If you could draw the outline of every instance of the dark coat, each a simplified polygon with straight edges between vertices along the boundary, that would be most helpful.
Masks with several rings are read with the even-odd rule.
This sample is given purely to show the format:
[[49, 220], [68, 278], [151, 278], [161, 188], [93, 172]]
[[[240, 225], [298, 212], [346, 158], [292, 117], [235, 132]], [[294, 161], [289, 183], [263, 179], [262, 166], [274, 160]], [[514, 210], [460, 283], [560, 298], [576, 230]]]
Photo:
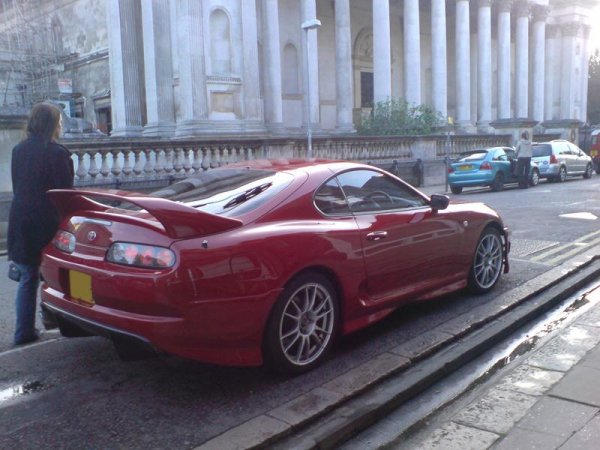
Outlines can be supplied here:
[[70, 151], [62, 145], [52, 142], [46, 146], [40, 138], [35, 136], [26, 139], [15, 146], [12, 152], [11, 168], [13, 191], [14, 195], [10, 210], [7, 239], [8, 257], [15, 262], [22, 264], [39, 265], [42, 250], [52, 239], [57, 230], [59, 222], [58, 214], [46, 194], [49, 189], [73, 188], [74, 170]]

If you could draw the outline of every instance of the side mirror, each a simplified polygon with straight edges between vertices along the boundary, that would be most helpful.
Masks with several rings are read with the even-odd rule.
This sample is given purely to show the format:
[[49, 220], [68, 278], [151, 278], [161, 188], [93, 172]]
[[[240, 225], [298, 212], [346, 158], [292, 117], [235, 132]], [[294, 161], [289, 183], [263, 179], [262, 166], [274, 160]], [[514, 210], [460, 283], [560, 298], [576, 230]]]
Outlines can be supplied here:
[[432, 194], [430, 198], [430, 206], [435, 210], [443, 210], [447, 208], [449, 204], [449, 198], [447, 195], [437, 194]]

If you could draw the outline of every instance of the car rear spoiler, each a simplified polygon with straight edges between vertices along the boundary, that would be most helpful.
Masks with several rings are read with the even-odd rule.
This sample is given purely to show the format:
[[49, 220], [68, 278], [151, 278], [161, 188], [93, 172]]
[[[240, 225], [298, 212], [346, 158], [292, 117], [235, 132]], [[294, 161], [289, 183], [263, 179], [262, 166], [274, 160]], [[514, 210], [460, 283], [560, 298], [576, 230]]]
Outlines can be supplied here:
[[[107, 190], [80, 190], [59, 189], [48, 191], [48, 195], [62, 217], [72, 215], [79, 212], [90, 211], [103, 213], [114, 207], [93, 200], [89, 197], [101, 198], [129, 203], [137, 206], [145, 210], [163, 226], [166, 234], [171, 238], [178, 239], [197, 237], [222, 232], [242, 226], [242, 222], [236, 219], [224, 217], [201, 211], [186, 205], [162, 198], [145, 196], [137, 194], [131, 195], [122, 191], [117, 194]], [[115, 214], [109, 213], [113, 218]]]

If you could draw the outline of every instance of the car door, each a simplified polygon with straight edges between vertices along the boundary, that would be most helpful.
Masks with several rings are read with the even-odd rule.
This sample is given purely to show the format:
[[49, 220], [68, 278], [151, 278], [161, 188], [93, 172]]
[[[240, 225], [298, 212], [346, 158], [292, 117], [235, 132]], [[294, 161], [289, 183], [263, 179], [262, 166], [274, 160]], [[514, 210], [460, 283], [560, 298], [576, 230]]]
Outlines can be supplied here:
[[502, 172], [505, 181], [508, 182], [513, 181], [513, 174], [511, 170], [511, 163], [507, 153], [507, 149], [502, 148], [498, 148], [493, 150], [493, 154], [491, 159], [493, 164], [496, 168], [496, 172]]
[[368, 303], [382, 303], [415, 296], [420, 293], [438, 288], [448, 282], [457, 272], [455, 261], [460, 240], [459, 229], [454, 220], [445, 219], [429, 206], [428, 199], [413, 189], [390, 176], [378, 171], [366, 169], [347, 171], [337, 176], [359, 227], [367, 276]]
[[587, 159], [585, 158], [585, 154], [579, 148], [573, 144], [569, 143], [568, 145], [570, 149], [572, 154], [574, 170], [579, 174], [583, 174], [586, 168], [587, 163]]

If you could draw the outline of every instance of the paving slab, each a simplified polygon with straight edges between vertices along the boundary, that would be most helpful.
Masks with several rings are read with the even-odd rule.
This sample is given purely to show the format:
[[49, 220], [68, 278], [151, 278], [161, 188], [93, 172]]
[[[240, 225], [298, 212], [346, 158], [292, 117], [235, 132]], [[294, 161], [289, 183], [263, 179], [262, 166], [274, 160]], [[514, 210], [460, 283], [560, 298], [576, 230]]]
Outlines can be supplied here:
[[531, 430], [526, 430], [518, 428], [513, 428], [498, 444], [494, 446], [494, 450], [553, 450], [557, 449], [561, 446], [565, 439], [559, 436], [551, 435]]
[[598, 388], [600, 377], [600, 370], [582, 365], [578, 365], [553, 387], [549, 393], [549, 395], [597, 407], [600, 407], [600, 388]]
[[503, 390], [510, 390], [526, 394], [539, 396], [545, 393], [557, 382], [564, 376], [563, 372], [548, 370], [523, 364], [500, 379], [497, 388]]
[[600, 428], [600, 415], [597, 415], [582, 429], [569, 438], [561, 448], [561, 450], [597, 450], [599, 446]]
[[518, 422], [537, 401], [538, 397], [511, 391], [508, 391], [492, 388], [486, 394], [466, 408], [454, 417], [454, 421], [464, 425], [469, 426], [499, 434], [505, 434]]
[[467, 426], [455, 422], [451, 422], [446, 424], [431, 435], [422, 443], [414, 447], [415, 450], [478, 450], [487, 448], [499, 439], [499, 435], [483, 430]]
[[538, 401], [517, 425], [518, 428], [531, 430], [546, 434], [559, 436], [565, 438], [565, 440], [577, 431], [581, 429], [599, 412], [598, 408], [561, 399], [549, 397], [544, 397]]

